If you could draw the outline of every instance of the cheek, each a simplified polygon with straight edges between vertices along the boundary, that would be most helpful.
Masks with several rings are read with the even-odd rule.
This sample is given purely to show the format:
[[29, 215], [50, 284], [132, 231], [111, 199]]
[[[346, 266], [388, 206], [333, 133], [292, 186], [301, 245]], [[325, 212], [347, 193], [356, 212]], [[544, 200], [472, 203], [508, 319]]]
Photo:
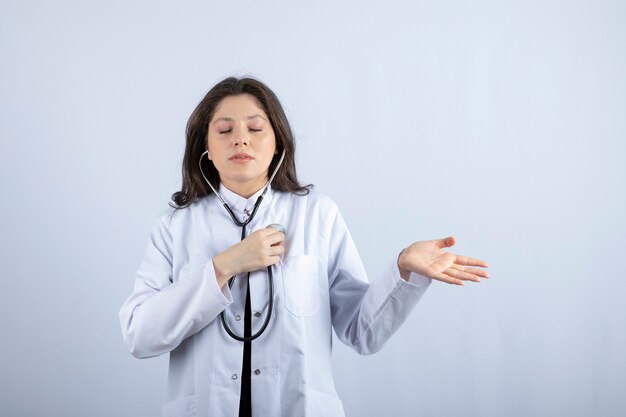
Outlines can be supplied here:
[[205, 145], [207, 150], [214, 156], [220, 154], [220, 146], [219, 141], [218, 141], [211, 137], [209, 137]]
[[267, 142], [267, 147], [266, 145], [267, 152], [271, 154], [271, 158], [276, 153], [277, 147], [277, 142], [273, 132], [266, 138]]

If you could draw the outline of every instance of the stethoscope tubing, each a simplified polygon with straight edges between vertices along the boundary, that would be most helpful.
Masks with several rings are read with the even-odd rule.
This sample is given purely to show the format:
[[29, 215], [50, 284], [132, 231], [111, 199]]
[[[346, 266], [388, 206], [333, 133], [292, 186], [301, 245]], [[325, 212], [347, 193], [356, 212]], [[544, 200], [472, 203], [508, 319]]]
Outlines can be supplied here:
[[[255, 216], [258, 209], [268, 189], [271, 182], [275, 176], [285, 157], [285, 149], [283, 151], [280, 159], [262, 194], [257, 199], [252, 212], [248, 218], [243, 222], [238, 219], [233, 211], [215, 189], [204, 174], [202, 167], [202, 157], [209, 152], [207, 150], [201, 156], [199, 162], [200, 172], [207, 183], [221, 202], [235, 224], [242, 228], [241, 241], [245, 238], [246, 227], [252, 220]], [[268, 305], [268, 310], [266, 318], [261, 328], [254, 334], [250, 336], [240, 336], [233, 332], [227, 323], [224, 309], [220, 315], [223, 326], [228, 335], [234, 339], [243, 342], [248, 342], [256, 339], [265, 331], [269, 324], [273, 309], [273, 300], [274, 296], [273, 285], [273, 274], [271, 265], [267, 267], [268, 275], [269, 294]], [[236, 277], [235, 275], [228, 280], [229, 289], [231, 289]], [[250, 271], [247, 275], [248, 282], [250, 278]]]

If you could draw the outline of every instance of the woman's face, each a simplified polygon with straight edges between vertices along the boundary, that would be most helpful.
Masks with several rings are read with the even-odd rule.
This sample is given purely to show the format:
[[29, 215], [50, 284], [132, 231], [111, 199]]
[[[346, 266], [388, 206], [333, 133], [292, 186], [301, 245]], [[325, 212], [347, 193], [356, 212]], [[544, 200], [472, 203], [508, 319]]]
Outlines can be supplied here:
[[264, 186], [268, 179], [268, 169], [276, 150], [276, 141], [274, 132], [268, 117], [254, 96], [247, 94], [228, 96], [221, 100], [217, 106], [208, 128], [208, 142], [209, 158], [215, 166], [219, 173], [221, 184], [247, 198]]

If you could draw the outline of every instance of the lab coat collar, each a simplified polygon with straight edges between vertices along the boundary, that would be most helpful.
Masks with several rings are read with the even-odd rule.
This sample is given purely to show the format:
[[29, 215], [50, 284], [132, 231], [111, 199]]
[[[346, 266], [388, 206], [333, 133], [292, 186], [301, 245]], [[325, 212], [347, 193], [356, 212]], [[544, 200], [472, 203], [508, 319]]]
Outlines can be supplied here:
[[[258, 197], [262, 194], [265, 188], [265, 185], [253, 195], [247, 199], [237, 194], [220, 183], [218, 190], [219, 193], [233, 211], [239, 214], [249, 214], [253, 209]], [[268, 190], [264, 197], [259, 209], [260, 210], [272, 200], [273, 192], [271, 185], [269, 185]]]

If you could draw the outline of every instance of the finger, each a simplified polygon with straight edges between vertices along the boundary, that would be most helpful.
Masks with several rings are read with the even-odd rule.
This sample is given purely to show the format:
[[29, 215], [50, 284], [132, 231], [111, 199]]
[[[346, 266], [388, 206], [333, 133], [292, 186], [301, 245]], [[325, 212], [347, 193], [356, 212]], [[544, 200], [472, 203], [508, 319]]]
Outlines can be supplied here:
[[450, 284], [459, 285], [463, 286], [464, 284], [462, 280], [454, 278], [444, 274], [440, 273], [433, 276], [433, 280], [434, 279]]
[[273, 227], [265, 227], [265, 228], [257, 230], [255, 233], [259, 233], [266, 237], [272, 235], [279, 232], [280, 231]]
[[271, 246], [281, 243], [279, 242], [283, 242], [285, 238], [285, 234], [284, 234], [280, 232], [276, 232], [272, 234], [267, 236], [266, 235], [267, 243]]
[[450, 268], [455, 269], [476, 275], [482, 278], [486, 278], [487, 279], [489, 278], [489, 274], [487, 271], [480, 269], [461, 266], [455, 264], [450, 267]]
[[480, 282], [480, 277], [476, 276], [472, 274], [461, 271], [454, 269], [449, 269], [445, 271], [442, 273], [451, 277], [463, 280], [467, 280], [476, 282]]
[[461, 255], [454, 255], [456, 256], [455, 263], [461, 265], [475, 266], [488, 267], [488, 265], [485, 261], [470, 257]]
[[436, 245], [440, 248], [444, 248], [453, 246], [456, 242], [456, 238], [452, 236], [446, 238], [437, 240], [435, 241]]
[[276, 246], [274, 246], [274, 245], [269, 248], [267, 254], [271, 256], [278, 256], [284, 253], [284, 248], [282, 245], [276, 244]]

